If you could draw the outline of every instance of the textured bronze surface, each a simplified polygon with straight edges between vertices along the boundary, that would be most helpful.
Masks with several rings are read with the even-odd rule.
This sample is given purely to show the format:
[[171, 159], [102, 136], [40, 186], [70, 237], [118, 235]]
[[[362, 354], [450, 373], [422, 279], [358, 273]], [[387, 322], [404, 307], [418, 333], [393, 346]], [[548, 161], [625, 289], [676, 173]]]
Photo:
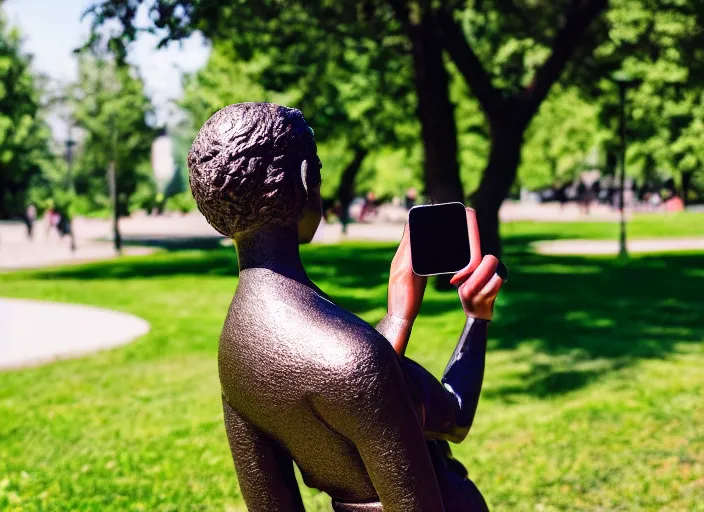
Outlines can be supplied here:
[[306, 484], [330, 494], [336, 511], [381, 511], [388, 512], [488, 510], [482, 496], [468, 478], [465, 468], [451, 456], [447, 440], [458, 442], [465, 438], [475, 413], [483, 376], [487, 321], [468, 319], [441, 383], [415, 362], [396, 354], [390, 342], [405, 326], [389, 316], [375, 328], [334, 303], [308, 279], [298, 253], [299, 241], [310, 240], [320, 219], [319, 164], [311, 137], [298, 112], [265, 103], [229, 106], [212, 117], [200, 132], [189, 157], [192, 186], [201, 211], [216, 228], [235, 239], [240, 269], [239, 282], [220, 337], [219, 366], [226, 431], [247, 509], [256, 512], [304, 510], [293, 470], [295, 462]]
[[306, 124], [300, 111], [272, 104], [254, 103], [243, 103], [226, 107], [215, 113], [202, 127], [188, 154], [189, 178], [192, 192], [199, 208], [214, 228], [224, 235], [232, 238], [241, 233], [272, 225], [287, 225], [300, 219], [305, 203], [305, 186], [302, 182], [300, 170], [302, 162], [308, 162], [313, 181], [320, 181], [320, 166], [312, 131]]

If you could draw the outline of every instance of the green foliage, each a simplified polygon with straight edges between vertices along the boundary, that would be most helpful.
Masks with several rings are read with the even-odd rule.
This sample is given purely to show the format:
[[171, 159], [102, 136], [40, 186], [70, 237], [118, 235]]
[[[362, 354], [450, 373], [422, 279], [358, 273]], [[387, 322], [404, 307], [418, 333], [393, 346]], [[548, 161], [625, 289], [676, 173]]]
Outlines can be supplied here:
[[[502, 2], [489, 2], [478, 0], [457, 3], [462, 6], [460, 16], [468, 42], [480, 60], [493, 85], [506, 97], [510, 95], [520, 95], [534, 80], [537, 72], [547, 60], [553, 50], [554, 38], [577, 5], [569, 0]], [[597, 18], [588, 28], [575, 48], [574, 65], [569, 65], [560, 80], [565, 84], [589, 78], [594, 69], [591, 49], [605, 38], [604, 21]]]
[[[627, 90], [629, 151], [627, 157], [629, 172], [636, 177], [655, 180], [673, 176], [678, 182], [683, 174], [694, 174], [694, 181], [703, 180], [704, 152], [701, 141], [704, 136], [704, 73], [702, 73], [704, 38], [701, 28], [704, 17], [704, 3], [678, 1], [655, 5], [645, 0], [616, 0], [607, 14], [609, 22], [609, 40], [597, 49], [598, 59], [607, 64], [616, 62], [621, 73], [632, 80]], [[616, 135], [618, 98], [615, 84], [606, 79], [601, 82], [602, 96], [602, 120]]]
[[82, 135], [74, 170], [74, 181], [77, 194], [89, 198], [91, 208], [102, 209], [108, 207], [110, 202], [107, 172], [109, 166], [113, 161], [116, 169], [119, 208], [122, 215], [128, 213], [131, 196], [141, 187], [140, 194], [144, 196], [151, 185], [152, 173], [150, 164], [151, 146], [157, 132], [147, 123], [153, 114], [152, 104], [144, 92], [144, 84], [133, 69], [117, 66], [110, 59], [84, 54], [79, 58], [79, 79], [71, 89], [72, 106], [74, 122], [81, 130]]
[[187, 213], [196, 209], [196, 203], [190, 191], [184, 191], [169, 197], [166, 201], [166, 210], [184, 213]]
[[184, 77], [184, 94], [179, 103], [190, 115], [193, 126], [200, 127], [213, 113], [227, 105], [247, 101], [265, 101], [284, 104], [291, 103], [298, 94], [293, 90], [287, 95], [267, 90], [257, 81], [267, 58], [263, 57], [248, 62], [237, 58], [227, 42], [219, 42], [215, 41], [206, 66], [197, 72]]
[[409, 186], [421, 191], [423, 187], [419, 171], [422, 157], [420, 145], [415, 145], [407, 150], [382, 149], [374, 152], [368, 156], [358, 178], [357, 188], [360, 196], [367, 191], [373, 191], [378, 198], [403, 197]]
[[8, 29], [4, 15], [0, 11], [0, 218], [24, 215], [25, 209], [28, 203], [40, 199], [40, 194], [32, 194], [31, 188], [40, 185], [43, 179], [42, 170], [48, 170], [55, 165], [50, 149], [51, 133], [41, 115], [40, 109], [41, 91], [37, 78], [31, 71], [31, 58], [22, 53], [20, 33], [15, 29]]
[[[231, 3], [159, 0], [148, 5], [153, 19], [167, 39], [178, 39], [198, 29], [215, 42], [210, 65], [192, 85], [192, 97], [186, 108], [201, 122], [216, 108], [233, 101], [261, 99], [299, 105], [319, 132], [322, 144], [339, 139], [327, 152], [335, 155], [326, 166], [336, 180], [356, 144], [373, 150], [361, 171], [360, 184], [398, 190], [401, 186], [386, 186], [388, 176], [374, 178], [374, 172], [388, 175], [388, 154], [401, 171], [391, 177], [409, 175], [408, 186], [418, 180], [419, 128], [414, 117], [416, 104], [411, 61], [412, 37], [404, 24], [435, 16], [458, 20], [469, 51], [459, 52], [446, 48], [455, 65], [466, 68], [460, 75], [447, 58], [447, 66], [453, 76], [452, 97], [456, 107], [462, 180], [467, 190], [476, 188], [485, 169], [496, 127], [522, 132], [525, 119], [531, 121], [525, 136], [518, 178], [522, 186], [537, 188], [574, 177], [581, 169], [598, 166], [612, 173], [614, 159], [592, 153], [597, 146], [613, 157], [618, 146], [617, 119], [618, 96], [610, 75], [621, 68], [642, 82], [630, 94], [628, 173], [643, 178], [659, 179], [674, 175], [678, 181], [702, 185], [702, 89], [704, 49], [704, 4], [701, 0], [657, 2], [646, 0], [574, 1], [534, 2], [439, 1], [435, 2], [295, 1], [282, 4], [276, 0]], [[135, 24], [137, 0], [102, 0], [91, 10], [95, 26], [117, 19], [124, 29], [109, 44], [122, 49], [139, 31]], [[571, 41], [570, 29], [580, 37]], [[403, 18], [406, 6], [411, 14]]]
[[[382, 87], [390, 88], [397, 93], [404, 89], [404, 78], [399, 76], [389, 77], [375, 71], [370, 61], [371, 49], [361, 53], [350, 50], [344, 52], [345, 62], [336, 64], [335, 55], [319, 58], [326, 65], [301, 71], [304, 76], [292, 77], [290, 66], [283, 66], [284, 55], [279, 55], [271, 49], [252, 49], [246, 60], [232, 48], [238, 44], [228, 39], [215, 40], [209, 61], [203, 69], [185, 79], [184, 96], [180, 104], [190, 115], [194, 126], [200, 126], [217, 110], [228, 104], [246, 101], [266, 101], [295, 106], [303, 110], [309, 123], [314, 127], [323, 166], [323, 196], [330, 197], [335, 195], [343, 171], [356, 147], [369, 151], [359, 178], [358, 189], [373, 188], [380, 194], [401, 194], [409, 185], [417, 181], [417, 170], [408, 166], [412, 158], [408, 154], [417, 142], [417, 127], [412, 117], [405, 114], [410, 106], [399, 109], [399, 103], [382, 94]], [[313, 42], [296, 38], [296, 45], [285, 52], [308, 53]]]
[[151, 212], [157, 205], [158, 194], [155, 182], [150, 175], [141, 175], [144, 177], [138, 181], [134, 192], [129, 199], [129, 211], [132, 212], [137, 210], [141, 210]]
[[[403, 160], [400, 176], [404, 176], [408, 165], [421, 167], [414, 147], [419, 144], [416, 94], [423, 79], [414, 76], [422, 67], [414, 71], [413, 54], [423, 60], [422, 33], [440, 18], [460, 17], [471, 48], [479, 57], [477, 75], [487, 73], [498, 98], [519, 94], [530, 97], [529, 86], [552, 52], [554, 34], [566, 18], [578, 18], [589, 11], [565, 0], [551, 3], [447, 1], [430, 3], [410, 1], [380, 3], [352, 0], [338, 2], [299, 0], [282, 4], [275, 0], [228, 4], [181, 0], [156, 2], [148, 7], [155, 24], [165, 30], [165, 40], [177, 39], [198, 28], [215, 43], [207, 75], [203, 75], [188, 108], [199, 122], [217, 106], [243, 99], [265, 99], [298, 105], [325, 139], [342, 138], [351, 152], [360, 147], [373, 151], [381, 148]], [[480, 110], [474, 99], [468, 100], [468, 87], [457, 86], [459, 75], [454, 72], [453, 97], [457, 105], [462, 179], [475, 189], [486, 166], [490, 138], [496, 134], [487, 130], [492, 112]], [[117, 18], [124, 30], [109, 42], [120, 48], [135, 37], [137, 29], [134, 21], [136, 1], [107, 0], [97, 3], [91, 11], [95, 27]], [[552, 161], [559, 159], [560, 172], [573, 171], [577, 164], [553, 153], [560, 151], [558, 143], [542, 152]], [[399, 190], [400, 186], [385, 187], [386, 179], [370, 180], [370, 169], [380, 170], [371, 156], [364, 166], [362, 183], [376, 181], [383, 188]], [[601, 31], [599, 25], [585, 35], [587, 42], [575, 52], [585, 59]], [[428, 173], [443, 176], [446, 170], [429, 168]], [[533, 100], [526, 112], [536, 109], [542, 99]], [[554, 78], [545, 78], [541, 83], [549, 88]], [[432, 119], [426, 119], [428, 130], [434, 130]], [[526, 169], [541, 167], [533, 161]], [[404, 156], [396, 151], [402, 148], [408, 150]], [[431, 153], [439, 148], [424, 148]], [[227, 79], [212, 77], [218, 73]]]
[[606, 135], [599, 124], [599, 105], [585, 101], [576, 88], [564, 88], [558, 85], [551, 92], [544, 102], [528, 129], [522, 151], [522, 156], [518, 178], [522, 186], [531, 190], [546, 188], [559, 183], [571, 183], [583, 171], [592, 169], [596, 166], [588, 161], [589, 153], [597, 150]]
[[451, 99], [455, 106], [455, 118], [457, 123], [458, 139], [458, 159], [460, 163], [462, 183], [467, 190], [475, 190], [480, 181], [482, 173], [486, 166], [490, 148], [490, 134], [488, 122], [477, 100], [473, 97], [465, 80], [460, 76], [452, 62], [447, 59], [447, 65], [451, 75], [450, 93]]
[[[518, 173], [518, 181], [522, 187], [532, 190], [549, 187], [556, 183], [572, 182], [580, 172], [598, 167], [599, 162], [591, 162], [590, 158], [609, 135], [600, 124], [598, 103], [588, 101], [577, 87], [567, 87], [557, 84], [551, 91], [526, 131]], [[490, 145], [489, 127], [477, 101], [472, 97], [465, 81], [453, 73], [452, 98], [456, 105], [456, 115], [458, 127], [459, 157], [462, 168], [462, 181], [471, 191], [477, 187], [488, 158]]]

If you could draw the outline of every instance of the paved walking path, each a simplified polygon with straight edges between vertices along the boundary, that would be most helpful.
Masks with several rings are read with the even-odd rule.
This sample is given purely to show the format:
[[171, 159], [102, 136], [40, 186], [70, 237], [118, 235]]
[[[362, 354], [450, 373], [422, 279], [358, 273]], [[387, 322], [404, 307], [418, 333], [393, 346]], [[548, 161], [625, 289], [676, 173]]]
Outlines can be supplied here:
[[50, 362], [58, 359], [73, 358], [103, 349], [111, 348], [126, 344], [149, 331], [150, 327], [146, 321], [137, 317], [119, 312], [87, 306], [49, 302], [0, 298], [0, 370], [25, 367]]
[[[533, 249], [540, 254], [553, 255], [616, 255], [619, 251], [619, 242], [614, 240], [557, 240], [533, 243]], [[627, 241], [627, 250], [631, 253], [646, 253], [669, 252], [696, 250], [704, 250], [704, 238], [665, 238], [661, 239], [636, 239]]]
[[[17, 244], [10, 248], [6, 245], [0, 244], [0, 270], [15, 270], [48, 267], [59, 265], [83, 263], [110, 259], [117, 256], [112, 244], [108, 243], [94, 242], [82, 243], [75, 251], [71, 251], [67, 239], [65, 243], [46, 244], [38, 243], [29, 243]], [[130, 247], [123, 250], [123, 255], [132, 255], [149, 254], [155, 250], [147, 247]]]

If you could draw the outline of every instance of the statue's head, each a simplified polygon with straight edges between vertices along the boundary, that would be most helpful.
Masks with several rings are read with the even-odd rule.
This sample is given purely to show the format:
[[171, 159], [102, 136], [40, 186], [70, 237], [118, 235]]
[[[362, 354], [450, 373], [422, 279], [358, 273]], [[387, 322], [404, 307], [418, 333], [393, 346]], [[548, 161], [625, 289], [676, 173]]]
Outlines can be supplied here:
[[252, 234], [267, 227], [297, 225], [301, 243], [311, 240], [320, 222], [322, 211], [320, 196], [321, 166], [312, 130], [306, 123], [300, 111], [270, 103], [242, 103], [228, 106], [218, 111], [203, 125], [195, 139], [188, 155], [189, 179], [191, 188], [199, 209], [214, 228], [223, 235], [235, 239]]

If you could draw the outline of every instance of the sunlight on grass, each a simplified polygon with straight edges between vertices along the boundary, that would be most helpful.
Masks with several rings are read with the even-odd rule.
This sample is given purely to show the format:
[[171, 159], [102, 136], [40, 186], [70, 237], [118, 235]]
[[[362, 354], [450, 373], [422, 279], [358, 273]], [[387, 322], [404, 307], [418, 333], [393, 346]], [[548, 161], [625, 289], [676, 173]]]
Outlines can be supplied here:
[[[525, 252], [529, 239], [519, 236], [505, 240], [511, 280], [502, 296], [491, 331], [484, 392], [472, 433], [455, 451], [495, 510], [697, 510], [704, 494], [704, 409], [700, 400], [704, 393], [704, 276], [703, 254], [655, 255], [620, 263], [610, 258], [545, 257]], [[46, 271], [0, 275], [0, 296], [34, 298], [99, 305], [140, 315], [151, 323], [152, 332], [130, 345], [82, 359], [0, 375], [0, 510], [159, 510], [244, 510], [222, 426], [216, 356], [219, 332], [238, 278], [233, 249], [166, 253]], [[395, 248], [388, 244], [348, 244], [305, 248], [304, 257], [312, 278], [339, 303], [373, 323], [384, 316], [388, 267]], [[455, 295], [429, 290], [409, 347], [409, 355], [440, 376], [461, 329], [463, 316]], [[313, 490], [302, 490], [309, 511], [329, 510], [329, 499]]]
[[[619, 224], [614, 222], [593, 221], [586, 215], [578, 222], [544, 222], [522, 221], [503, 223], [501, 227], [502, 236], [516, 239], [525, 237], [540, 240], [565, 239], [590, 239], [617, 240], [619, 235]], [[638, 213], [629, 218], [627, 225], [628, 238], [635, 239], [691, 237], [704, 237], [704, 212], [694, 212], [660, 213]]]

